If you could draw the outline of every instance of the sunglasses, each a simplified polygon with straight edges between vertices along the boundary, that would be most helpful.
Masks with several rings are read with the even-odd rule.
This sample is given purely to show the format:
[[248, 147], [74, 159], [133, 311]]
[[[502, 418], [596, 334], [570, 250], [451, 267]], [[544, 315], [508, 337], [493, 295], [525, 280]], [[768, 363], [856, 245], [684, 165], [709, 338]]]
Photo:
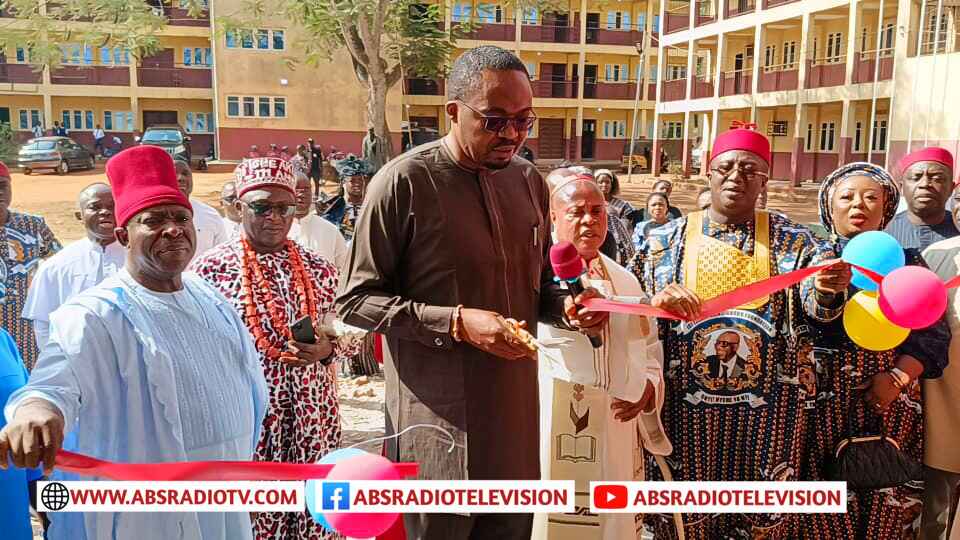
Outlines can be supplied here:
[[459, 103], [479, 116], [483, 119], [483, 126], [485, 130], [500, 135], [508, 126], [512, 126], [519, 133], [526, 133], [534, 124], [537, 118], [535, 114], [531, 113], [529, 117], [517, 118], [487, 115], [473, 108], [464, 102], [458, 100]]
[[274, 210], [280, 217], [285, 218], [293, 216], [296, 211], [296, 205], [281, 203], [273, 205], [266, 203], [255, 202], [253, 203], [240, 202], [252, 210], [255, 216], [262, 217]]

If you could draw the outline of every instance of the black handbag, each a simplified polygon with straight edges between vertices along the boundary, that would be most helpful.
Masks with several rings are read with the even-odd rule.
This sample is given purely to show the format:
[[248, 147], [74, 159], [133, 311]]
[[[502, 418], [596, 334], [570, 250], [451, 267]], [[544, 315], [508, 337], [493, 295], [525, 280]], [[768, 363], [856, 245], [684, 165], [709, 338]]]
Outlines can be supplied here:
[[[881, 427], [879, 435], [857, 436], [849, 436], [838, 442], [834, 454], [826, 466], [826, 475], [828, 480], [845, 481], [850, 490], [874, 490], [899, 486], [922, 478], [922, 466], [920, 462], [901, 450], [897, 441], [887, 435], [882, 416], [878, 415], [880, 419]], [[862, 401], [854, 397], [853, 401]]]

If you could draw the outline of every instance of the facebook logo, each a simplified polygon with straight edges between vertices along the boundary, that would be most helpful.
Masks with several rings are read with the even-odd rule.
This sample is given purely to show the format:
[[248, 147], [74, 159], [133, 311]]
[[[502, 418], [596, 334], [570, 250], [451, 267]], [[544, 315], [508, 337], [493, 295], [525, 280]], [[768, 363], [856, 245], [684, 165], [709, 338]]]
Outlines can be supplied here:
[[350, 494], [349, 483], [345, 482], [324, 482], [322, 487], [321, 502], [321, 509], [327, 511], [344, 511], [350, 509]]

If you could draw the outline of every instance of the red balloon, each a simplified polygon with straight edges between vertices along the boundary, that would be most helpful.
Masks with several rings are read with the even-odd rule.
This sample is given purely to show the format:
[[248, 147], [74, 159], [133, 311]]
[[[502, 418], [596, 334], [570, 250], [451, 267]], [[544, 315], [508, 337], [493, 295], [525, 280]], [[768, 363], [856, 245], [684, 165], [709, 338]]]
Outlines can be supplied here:
[[918, 266], [905, 266], [891, 272], [884, 277], [879, 289], [879, 306], [884, 315], [897, 326], [913, 329], [919, 329], [931, 326], [944, 314], [947, 304], [947, 293], [945, 285], [936, 274], [928, 269]]
[[[337, 462], [324, 481], [351, 480], [397, 480], [401, 478], [393, 463], [383, 456], [366, 453], [352, 457]], [[400, 516], [396, 513], [323, 513], [324, 517], [335, 530], [346, 536], [356, 538], [371, 538], [381, 535], [389, 529]]]

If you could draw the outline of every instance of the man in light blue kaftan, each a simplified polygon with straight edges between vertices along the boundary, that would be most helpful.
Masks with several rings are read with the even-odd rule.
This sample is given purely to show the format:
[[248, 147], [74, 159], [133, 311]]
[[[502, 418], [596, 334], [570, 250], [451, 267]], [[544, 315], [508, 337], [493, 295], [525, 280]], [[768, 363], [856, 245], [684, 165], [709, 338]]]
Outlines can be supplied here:
[[[4, 410], [9, 423], [0, 434], [0, 454], [5, 456], [9, 447], [16, 466], [37, 466], [41, 456], [48, 471], [65, 432], [78, 423], [77, 452], [115, 462], [154, 462], [252, 459], [264, 414], [267, 392], [257, 354], [246, 327], [225, 299], [196, 275], [182, 274], [197, 245], [189, 201], [177, 190], [172, 160], [164, 153], [138, 147], [114, 156], [107, 168], [117, 203], [117, 239], [130, 251], [123, 271], [70, 299], [50, 316], [50, 338], [27, 385], [12, 395]], [[253, 538], [248, 513], [128, 513], [52, 513], [49, 540], [117, 539], [156, 540], [179, 539], [228, 540]]]

